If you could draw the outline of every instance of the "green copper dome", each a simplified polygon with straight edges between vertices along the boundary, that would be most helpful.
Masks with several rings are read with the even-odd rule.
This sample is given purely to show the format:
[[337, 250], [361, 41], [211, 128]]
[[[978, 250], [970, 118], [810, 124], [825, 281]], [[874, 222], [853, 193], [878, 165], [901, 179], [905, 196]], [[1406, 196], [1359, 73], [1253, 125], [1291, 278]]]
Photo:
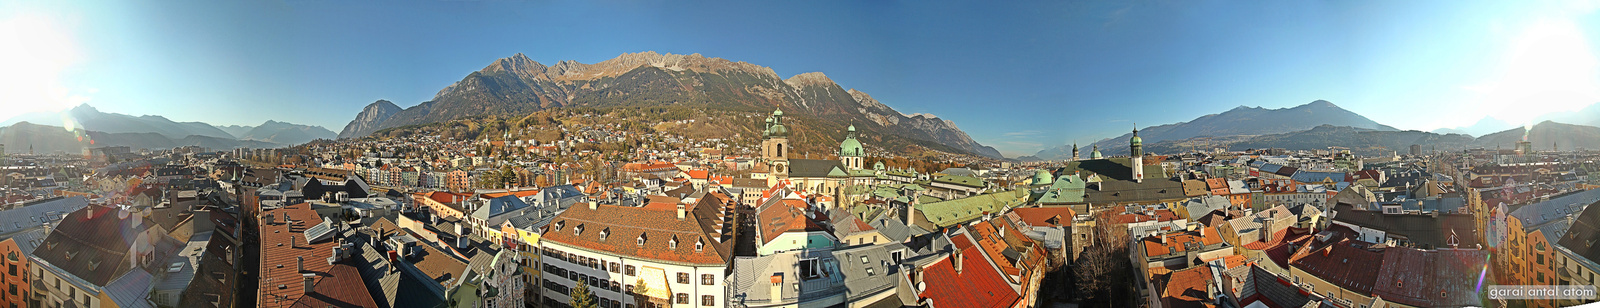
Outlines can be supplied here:
[[847, 138], [840, 144], [840, 157], [860, 157], [864, 156], [864, 150], [862, 144], [854, 138]]
[[781, 124], [777, 124], [772, 126], [768, 131], [767, 134], [771, 136], [787, 136], [787, 130], [785, 126]]
[[1098, 150], [1098, 145], [1094, 146], [1090, 156], [1091, 159], [1103, 159], [1103, 157], [1102, 153]]
[[1043, 169], [1039, 169], [1034, 176], [1031, 185], [1039, 186], [1040, 185], [1049, 185], [1053, 183], [1053, 175], [1048, 171]]
[[774, 116], [782, 116], [783, 114], [784, 113], [780, 110], [782, 109], [776, 109], [773, 113]]

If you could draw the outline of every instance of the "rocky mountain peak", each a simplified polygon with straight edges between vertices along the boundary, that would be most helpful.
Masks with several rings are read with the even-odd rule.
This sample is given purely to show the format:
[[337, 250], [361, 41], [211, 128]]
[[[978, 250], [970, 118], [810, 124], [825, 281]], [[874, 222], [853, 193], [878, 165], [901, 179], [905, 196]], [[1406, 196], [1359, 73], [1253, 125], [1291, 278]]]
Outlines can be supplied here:
[[526, 78], [537, 78], [543, 76], [548, 69], [546, 66], [536, 61], [532, 60], [522, 53], [518, 53], [510, 57], [499, 59], [481, 71], [488, 73], [505, 71]]
[[821, 72], [809, 72], [805, 73], [799, 74], [784, 80], [784, 82], [795, 88], [802, 88], [810, 86], [823, 86], [838, 85]]

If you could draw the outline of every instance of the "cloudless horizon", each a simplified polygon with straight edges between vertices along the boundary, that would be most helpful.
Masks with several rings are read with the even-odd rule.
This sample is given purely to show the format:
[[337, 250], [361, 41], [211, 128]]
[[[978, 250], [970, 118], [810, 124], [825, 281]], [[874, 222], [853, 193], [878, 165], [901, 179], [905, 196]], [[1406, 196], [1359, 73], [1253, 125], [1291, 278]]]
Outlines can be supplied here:
[[316, 125], [338, 132], [366, 105], [382, 98], [406, 108], [430, 99], [437, 91], [496, 60], [520, 53], [548, 65], [565, 59], [591, 64], [632, 52], [694, 53], [769, 67], [783, 77], [819, 70], [847, 89], [855, 88], [904, 113], [930, 113], [952, 121], [978, 141], [1013, 157], [1076, 141], [1083, 144], [1120, 135], [1132, 128], [1184, 121], [1241, 106], [1286, 108], [1322, 99], [1396, 128], [1423, 130], [1470, 126], [1486, 116], [1519, 125], [1546, 113], [1579, 110], [1600, 100], [1600, 56], [1590, 44], [1600, 38], [1599, 1], [1455, 2], [1331, 1], [1327, 2], [1107, 1], [1029, 3], [887, 2], [684, 3], [657, 1], [584, 2], [338, 1], [215, 2], [182, 0], [153, 4], [89, 1], [0, 1], [0, 104], [0, 120], [33, 111], [58, 110], [86, 103], [102, 111], [226, 125], [258, 125], [267, 120]]

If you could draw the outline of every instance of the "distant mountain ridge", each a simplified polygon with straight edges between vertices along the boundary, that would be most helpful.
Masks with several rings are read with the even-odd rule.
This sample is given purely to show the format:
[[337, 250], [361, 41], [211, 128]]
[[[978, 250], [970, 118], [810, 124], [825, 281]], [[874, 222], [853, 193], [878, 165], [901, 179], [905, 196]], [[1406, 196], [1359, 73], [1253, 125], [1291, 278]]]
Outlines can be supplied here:
[[[1181, 140], [1199, 137], [1225, 137], [1259, 135], [1308, 130], [1322, 125], [1345, 126], [1385, 131], [1396, 131], [1393, 127], [1381, 124], [1324, 100], [1317, 100], [1310, 103], [1288, 108], [1271, 109], [1241, 106], [1219, 114], [1211, 114], [1199, 117], [1191, 121], [1139, 128], [1140, 137], [1146, 145], [1169, 140]], [[1131, 132], [1119, 136], [1080, 146], [1080, 155], [1086, 156], [1096, 144], [1104, 155], [1127, 155]], [[1065, 159], [1071, 157], [1071, 144], [1039, 151], [1032, 156], [1043, 159]]]
[[0, 123], [0, 125], [10, 125], [20, 122], [42, 123], [65, 126], [64, 121], [71, 120], [72, 126], [81, 127], [87, 130], [111, 133], [156, 133], [171, 139], [181, 139], [193, 135], [230, 139], [235, 139], [235, 136], [208, 124], [200, 122], [174, 122], [164, 117], [151, 115], [137, 116], [114, 113], [104, 113], [86, 103], [73, 108], [57, 112], [36, 112], [17, 116]]
[[386, 128], [439, 122], [472, 116], [498, 114], [519, 114], [559, 107], [627, 107], [680, 106], [733, 111], [766, 112], [781, 108], [786, 114], [806, 119], [815, 131], [842, 137], [844, 126], [854, 123], [862, 133], [896, 137], [883, 146], [913, 144], [1000, 158], [999, 152], [991, 147], [981, 145], [952, 123], [930, 115], [915, 117], [900, 113], [856, 90], [846, 90], [822, 73], [812, 72], [781, 79], [772, 69], [748, 63], [705, 57], [698, 54], [680, 55], [644, 52], [624, 54], [612, 59], [593, 64], [564, 61], [548, 66], [520, 54], [498, 60], [437, 92], [432, 100], [395, 112], [381, 101], [368, 106], [339, 134], [339, 138], [358, 138]]
[[1344, 126], [1323, 125], [1307, 130], [1254, 136], [1225, 140], [1203, 140], [1199, 138], [1146, 143], [1147, 151], [1154, 153], [1178, 153], [1198, 148], [1205, 149], [1218, 147], [1234, 150], [1277, 148], [1292, 150], [1318, 150], [1333, 147], [1345, 147], [1360, 155], [1387, 155], [1391, 153], [1407, 154], [1411, 145], [1419, 145], [1426, 151], [1453, 151], [1476, 148], [1491, 149], [1513, 149], [1516, 143], [1526, 137], [1536, 150], [1566, 149], [1600, 149], [1600, 127], [1544, 121], [1529, 128], [1517, 127], [1476, 138], [1463, 134], [1442, 134], [1412, 130], [1402, 131], [1386, 131]]
[[337, 134], [320, 126], [304, 125], [268, 120], [262, 124], [253, 127], [242, 135], [238, 135], [238, 139], [264, 141], [273, 143], [289, 145], [300, 144], [319, 139], [337, 139]]
[[0, 144], [7, 144], [6, 153], [26, 153], [31, 150], [37, 153], [59, 153], [75, 154], [82, 153], [87, 148], [110, 146], [127, 146], [135, 150], [144, 149], [169, 149], [181, 146], [198, 146], [220, 150], [244, 147], [253, 148], [270, 148], [278, 145], [266, 142], [207, 136], [193, 135], [175, 139], [156, 133], [110, 133], [86, 130], [82, 128], [70, 130], [57, 126], [35, 124], [24, 121], [0, 128]]

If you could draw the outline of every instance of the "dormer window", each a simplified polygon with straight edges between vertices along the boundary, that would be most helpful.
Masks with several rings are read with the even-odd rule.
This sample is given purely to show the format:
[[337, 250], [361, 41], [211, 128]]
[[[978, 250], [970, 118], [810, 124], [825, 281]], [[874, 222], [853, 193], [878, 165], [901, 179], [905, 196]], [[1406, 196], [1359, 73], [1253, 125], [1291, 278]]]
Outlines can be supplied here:
[[704, 244], [703, 240], [702, 242], [697, 242], [695, 245], [695, 250], [696, 252], [700, 252], [703, 251]]
[[584, 228], [584, 226], [580, 224], [580, 225], [575, 226], [574, 231], [574, 235], [581, 235], [582, 232]]
[[606, 228], [601, 231], [599, 235], [600, 237], [598, 238], [602, 241], [605, 241], [609, 234], [609, 228]]
[[647, 238], [646, 234], [642, 233], [636, 239], [638, 247], [639, 246], [643, 246], [645, 243]]
[[676, 236], [672, 236], [674, 237], [669, 240], [669, 249], [676, 249], [677, 247], [678, 240], [677, 240]]

